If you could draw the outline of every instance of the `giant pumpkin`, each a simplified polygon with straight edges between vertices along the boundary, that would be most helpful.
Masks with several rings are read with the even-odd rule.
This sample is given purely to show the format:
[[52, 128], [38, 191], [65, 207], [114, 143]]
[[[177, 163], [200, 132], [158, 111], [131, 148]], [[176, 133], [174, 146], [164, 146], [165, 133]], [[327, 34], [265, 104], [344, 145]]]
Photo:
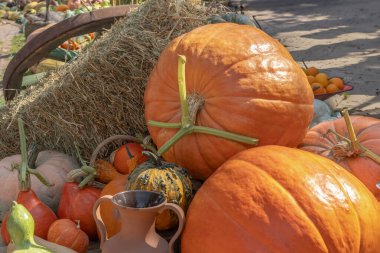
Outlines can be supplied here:
[[242, 151], [222, 165], [202, 186], [195, 196], [188, 210], [187, 219], [181, 242], [181, 253], [229, 253], [233, 252], [246, 253], [250, 252], [313, 253], [377, 253], [380, 248], [380, 209], [377, 201], [367, 188], [355, 177], [337, 164], [328, 159], [309, 152], [280, 146], [269, 145]]
[[[302, 141], [313, 116], [313, 94], [305, 74], [289, 53], [279, 42], [262, 31], [253, 27], [229, 23], [204, 25], [173, 40], [162, 53], [149, 78], [144, 97], [145, 113], [149, 131], [155, 143], [160, 149], [176, 134], [180, 118], [188, 118], [188, 124], [211, 128], [258, 139], [259, 145], [274, 144], [295, 147]], [[167, 161], [174, 162], [187, 169], [195, 179], [205, 179], [226, 160], [236, 153], [252, 146], [247, 144], [209, 135], [210, 131], [202, 128], [195, 134], [186, 135], [167, 151], [159, 151]], [[179, 100], [179, 84], [186, 83], [186, 101]], [[183, 69], [177, 67], [178, 55], [183, 55], [186, 60], [186, 75]], [[182, 115], [181, 110], [186, 103], [190, 115]]]
[[353, 116], [349, 117], [347, 110], [343, 110], [344, 117], [336, 120], [323, 122], [310, 129], [299, 148], [324, 156], [338, 163], [361, 180], [375, 196], [380, 201], [380, 189], [375, 186], [380, 182], [380, 119], [362, 116]]

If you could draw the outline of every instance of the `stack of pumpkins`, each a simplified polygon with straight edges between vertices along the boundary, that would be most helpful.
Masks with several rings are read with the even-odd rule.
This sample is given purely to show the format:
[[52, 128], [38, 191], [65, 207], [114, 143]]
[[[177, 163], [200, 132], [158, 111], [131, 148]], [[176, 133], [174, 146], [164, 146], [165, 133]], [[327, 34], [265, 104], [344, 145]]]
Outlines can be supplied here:
[[161, 55], [158, 62], [149, 79], [144, 98], [146, 119], [151, 136], [165, 160], [176, 163], [186, 168], [193, 177], [205, 181], [192, 200], [187, 213], [187, 219], [181, 242], [181, 253], [266, 252], [340, 252], [379, 253], [380, 215], [379, 203], [375, 196], [380, 197], [376, 184], [380, 182], [380, 120], [366, 117], [349, 117], [346, 112], [344, 118], [320, 124], [308, 131], [308, 127], [313, 115], [313, 93], [308, 83], [307, 77], [288, 52], [279, 42], [256, 28], [228, 23], [203, 26], [183, 35], [171, 42]]
[[[80, 184], [54, 178], [56, 171], [48, 180], [58, 187], [56, 192], [49, 190], [45, 193], [58, 197], [51, 206], [58, 209], [58, 216], [65, 219], [60, 226], [50, 226], [58, 218], [54, 217], [46, 224], [47, 216], [38, 216], [26, 205], [36, 222], [36, 235], [39, 224], [63, 230], [70, 228], [64, 222], [80, 221], [80, 227], [90, 239], [97, 237], [96, 227], [91, 214], [93, 205], [99, 196], [112, 195], [125, 190], [146, 190], [163, 191], [170, 202], [178, 204], [187, 211], [186, 222], [181, 241], [181, 253], [213, 252], [319, 252], [376, 253], [380, 247], [380, 221], [379, 190], [375, 185], [380, 182], [380, 120], [366, 117], [350, 117], [345, 111], [344, 118], [319, 124], [308, 130], [313, 114], [313, 94], [305, 74], [288, 52], [278, 41], [254, 27], [229, 23], [205, 25], [173, 40], [162, 53], [148, 81], [144, 98], [146, 119], [150, 135], [158, 150], [154, 152], [144, 152], [140, 141], [130, 138], [134, 142], [121, 146], [112, 156], [111, 162], [92, 158], [89, 166], [83, 163], [81, 167], [67, 161], [69, 178], [85, 177]], [[116, 217], [113, 205], [105, 202], [99, 209], [109, 238], [119, 232], [122, 224]], [[169, 211], [161, 214], [156, 220], [157, 230], [167, 230], [176, 226], [176, 216]], [[192, 199], [191, 177], [204, 182]], [[106, 184], [102, 191], [86, 184], [94, 179]], [[61, 166], [67, 158], [60, 158]], [[8, 160], [8, 172], [12, 168]], [[49, 237], [47, 230], [42, 236]], [[85, 249], [74, 249], [81, 253]], [[42, 199], [44, 194], [37, 192]]]

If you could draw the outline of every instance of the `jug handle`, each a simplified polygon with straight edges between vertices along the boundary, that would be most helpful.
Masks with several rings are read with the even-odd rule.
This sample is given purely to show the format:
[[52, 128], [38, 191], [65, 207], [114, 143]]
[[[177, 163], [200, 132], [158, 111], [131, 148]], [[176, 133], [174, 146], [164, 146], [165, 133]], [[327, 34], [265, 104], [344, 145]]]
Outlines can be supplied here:
[[178, 217], [179, 223], [178, 228], [176, 232], [170, 240], [169, 243], [169, 253], [174, 253], [173, 246], [174, 243], [180, 235], [182, 231], [184, 226], [185, 218], [184, 212], [181, 207], [175, 204], [170, 203], [166, 203], [164, 207], [161, 211], [162, 212], [167, 209], [169, 209], [176, 213]]
[[99, 207], [101, 203], [107, 201], [111, 201], [112, 203], [112, 197], [114, 197], [110, 195], [107, 195], [103, 196], [96, 201], [93, 207], [93, 216], [100, 234], [100, 246], [101, 250], [103, 248], [103, 244], [107, 241], [107, 235], [105, 226], [101, 218]]

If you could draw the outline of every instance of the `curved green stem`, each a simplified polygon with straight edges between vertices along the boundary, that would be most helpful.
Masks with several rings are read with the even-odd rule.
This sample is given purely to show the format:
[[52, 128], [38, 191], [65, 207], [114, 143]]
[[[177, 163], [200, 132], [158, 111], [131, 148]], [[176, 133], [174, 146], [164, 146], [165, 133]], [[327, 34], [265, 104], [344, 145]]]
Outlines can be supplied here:
[[191, 126], [187, 128], [182, 128], [170, 139], [158, 150], [157, 154], [161, 156], [163, 154], [166, 152], [177, 142], [184, 136], [193, 132], [193, 126]]
[[79, 159], [82, 166], [86, 166], [87, 165], [85, 160], [81, 157], [79, 149], [76, 144], [74, 144], [76, 151], [78, 159]]
[[21, 184], [26, 184], [28, 164], [27, 154], [26, 141], [24, 126], [24, 123], [22, 119], [20, 118], [18, 118], [18, 124], [20, 140], [21, 152], [22, 161], [21, 166], [19, 172], [20, 172], [20, 176]]
[[161, 166], [162, 164], [161, 160], [160, 159], [155, 153], [148, 151], [142, 151], [142, 154], [149, 157], [150, 158], [154, 161], [155, 166]]
[[[18, 125], [20, 138], [21, 154], [22, 160], [21, 165], [18, 166], [19, 174], [19, 185], [20, 191], [29, 191], [31, 187], [30, 173], [31, 174], [35, 176], [36, 176], [38, 180], [42, 183], [47, 186], [51, 186], [54, 184], [49, 183], [37, 170], [29, 168], [28, 162], [33, 163], [34, 163], [37, 156], [31, 158], [33, 159], [28, 160], [28, 155], [26, 145], [26, 138], [23, 119], [19, 118], [18, 119]], [[32, 149], [33, 152], [37, 151]]]
[[245, 136], [225, 131], [201, 126], [194, 126], [193, 132], [196, 133], [203, 133], [220, 137], [226, 139], [243, 143], [251, 145], [257, 145], [258, 143], [258, 139]]
[[181, 107], [182, 115], [181, 120], [182, 126], [184, 126], [190, 124], [190, 119], [187, 102], [186, 97], [186, 84], [185, 71], [186, 57], [182, 55], [178, 55], [178, 77], [179, 91]]
[[149, 125], [158, 127], [163, 128], [181, 128], [182, 124], [180, 123], [171, 123], [161, 122], [150, 120], [148, 122]]
[[97, 175], [96, 169], [90, 166], [85, 166], [87, 165], [83, 166], [79, 169], [75, 169], [70, 171], [67, 175], [66, 177], [66, 181], [71, 182], [75, 182], [75, 179], [79, 177], [84, 178], [79, 184], [79, 188], [83, 188], [84, 187], [90, 182], [94, 180]]
[[365, 156], [371, 159], [375, 162], [379, 164], [380, 164], [380, 156], [363, 146], [361, 144], [357, 139], [357, 137], [352, 124], [347, 108], [346, 108], [342, 110], [342, 114], [346, 123], [346, 124], [351, 142], [351, 146], [352, 146], [354, 152], [358, 152], [361, 156]]
[[50, 187], [54, 185], [49, 182], [42, 176], [38, 170], [34, 169], [27, 168], [29, 169], [27, 169], [28, 173], [29, 173], [35, 176], [40, 182], [46, 186]]
[[92, 181], [95, 175], [94, 174], [90, 174], [82, 180], [79, 184], [78, 187], [81, 189], [85, 187], [90, 181]]
[[259, 140], [254, 138], [249, 137], [225, 131], [202, 126], [198, 126], [194, 125], [190, 119], [190, 117], [186, 95], [185, 69], [186, 57], [182, 55], [178, 55], [178, 79], [180, 102], [182, 115], [181, 116], [181, 123], [169, 123], [161, 122], [150, 120], [148, 122], [149, 125], [162, 128], [179, 128], [179, 131], [160, 148], [156, 153], [161, 156], [162, 154], [166, 152], [177, 142], [186, 135], [193, 133], [198, 133], [207, 134], [220, 137], [229, 140], [243, 143], [251, 145], [257, 145]]

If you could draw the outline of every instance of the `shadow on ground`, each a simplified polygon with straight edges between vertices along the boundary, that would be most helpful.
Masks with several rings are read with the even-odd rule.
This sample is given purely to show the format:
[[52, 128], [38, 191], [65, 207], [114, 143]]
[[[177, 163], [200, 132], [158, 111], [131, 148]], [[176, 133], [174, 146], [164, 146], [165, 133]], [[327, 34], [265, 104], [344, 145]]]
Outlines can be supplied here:
[[354, 89], [345, 104], [355, 111], [366, 111], [380, 116], [380, 89], [379, 75], [380, 67], [380, 1], [376, 0], [336, 0], [332, 1], [324, 0], [282, 0], [252, 0], [247, 2], [247, 15], [254, 15], [265, 31], [277, 39], [286, 46], [296, 60], [300, 62], [304, 60], [310, 65], [315, 66], [333, 76], [343, 76], [346, 82], [353, 85]]

